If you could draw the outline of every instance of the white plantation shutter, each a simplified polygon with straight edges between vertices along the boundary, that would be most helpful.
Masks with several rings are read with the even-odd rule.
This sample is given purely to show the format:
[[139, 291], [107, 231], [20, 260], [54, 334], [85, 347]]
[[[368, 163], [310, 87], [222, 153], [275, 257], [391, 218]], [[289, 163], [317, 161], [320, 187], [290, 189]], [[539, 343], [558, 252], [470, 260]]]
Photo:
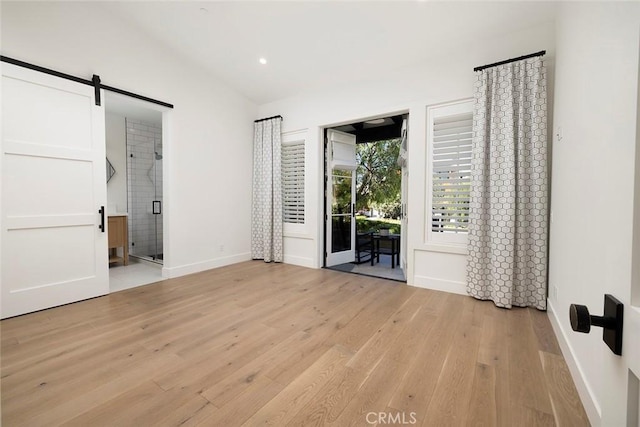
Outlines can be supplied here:
[[431, 230], [435, 233], [467, 233], [470, 193], [471, 147], [473, 119], [472, 111], [462, 113], [442, 116], [433, 118], [432, 155], [433, 186], [432, 191], [432, 219]]
[[305, 152], [304, 141], [289, 144], [283, 143], [282, 148], [283, 212], [284, 223], [304, 224], [305, 216], [305, 202], [304, 198], [305, 188], [304, 182], [305, 176]]

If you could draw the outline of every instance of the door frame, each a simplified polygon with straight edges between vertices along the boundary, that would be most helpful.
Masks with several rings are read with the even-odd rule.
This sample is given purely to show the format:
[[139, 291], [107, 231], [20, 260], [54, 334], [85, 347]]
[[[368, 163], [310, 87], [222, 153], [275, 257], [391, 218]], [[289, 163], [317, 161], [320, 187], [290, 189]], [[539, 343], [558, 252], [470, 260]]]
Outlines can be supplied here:
[[[319, 251], [318, 255], [322, 261], [319, 265], [324, 268], [327, 268], [326, 261], [328, 252], [328, 247], [326, 239], [327, 233], [327, 223], [326, 218], [328, 214], [327, 209], [327, 158], [326, 154], [327, 144], [326, 131], [331, 128], [380, 118], [384, 118], [392, 116], [403, 115], [407, 115], [407, 130], [411, 127], [410, 116], [410, 108], [405, 108], [385, 110], [385, 112], [366, 115], [356, 116], [352, 118], [323, 124], [318, 127], [319, 133], [320, 160], [322, 167], [318, 168], [320, 174], [319, 179], [321, 196], [320, 201], [322, 206], [319, 217], [322, 227], [318, 227], [318, 231], [322, 233], [322, 238], [318, 247]], [[409, 272], [412, 271], [412, 257], [409, 256], [409, 245], [407, 240], [406, 249], [406, 254], [405, 284], [409, 282]], [[404, 202], [405, 208], [409, 206], [410, 192], [407, 190], [407, 197]], [[408, 147], [407, 146], [408, 160], [410, 156]], [[408, 233], [405, 231], [405, 237], [408, 238]], [[409, 139], [407, 136], [407, 145], [409, 145]], [[407, 229], [410, 223], [407, 220]], [[409, 164], [407, 161], [407, 171]]]
[[162, 207], [163, 223], [162, 227], [163, 241], [162, 249], [163, 253], [162, 274], [163, 278], [170, 278], [171, 261], [170, 246], [170, 208], [170, 189], [171, 182], [169, 178], [172, 167], [172, 161], [174, 157], [172, 154], [171, 128], [173, 108], [166, 107], [162, 105], [153, 103], [123, 94], [115, 92], [110, 92], [104, 95], [105, 105], [105, 113], [109, 112], [109, 100], [117, 99], [137, 108], [141, 108], [158, 112], [162, 115], [162, 119], [161, 123], [163, 151], [162, 182]]

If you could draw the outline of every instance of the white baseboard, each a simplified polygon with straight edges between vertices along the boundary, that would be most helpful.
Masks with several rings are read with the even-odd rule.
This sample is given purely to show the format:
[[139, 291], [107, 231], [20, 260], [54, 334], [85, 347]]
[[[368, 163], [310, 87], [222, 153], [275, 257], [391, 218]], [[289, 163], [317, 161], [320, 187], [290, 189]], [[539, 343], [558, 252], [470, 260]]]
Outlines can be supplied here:
[[568, 339], [557, 315], [557, 311], [549, 299], [547, 301], [547, 315], [549, 319], [560, 346], [564, 358], [567, 364], [581, 400], [590, 422], [593, 427], [597, 427], [601, 426], [601, 410], [595, 398], [592, 390], [586, 382], [582, 367], [575, 356], [574, 351]]
[[283, 259], [284, 263], [289, 264], [305, 267], [312, 268], [316, 268], [313, 258], [294, 256], [285, 254]]
[[163, 277], [168, 278], [174, 278], [186, 275], [220, 267], [237, 263], [251, 260], [251, 254], [248, 252], [230, 256], [218, 258], [170, 268], [165, 267], [162, 269]]
[[419, 276], [414, 276], [414, 281], [409, 285], [411, 286], [448, 292], [458, 294], [464, 295], [468, 295], [466, 291], [466, 284], [463, 282], [452, 281], [434, 278], [426, 276]]

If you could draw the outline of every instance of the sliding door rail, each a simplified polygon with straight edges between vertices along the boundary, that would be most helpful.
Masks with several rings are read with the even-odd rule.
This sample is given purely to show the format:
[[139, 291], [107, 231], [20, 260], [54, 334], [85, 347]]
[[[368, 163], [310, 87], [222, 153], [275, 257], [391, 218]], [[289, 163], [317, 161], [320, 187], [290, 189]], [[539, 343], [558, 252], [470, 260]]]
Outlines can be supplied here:
[[29, 63], [2, 55], [0, 55], [0, 61], [51, 75], [94, 87], [96, 88], [96, 105], [101, 105], [99, 90], [102, 89], [120, 94], [169, 108], [174, 108], [173, 104], [158, 100], [110, 86], [102, 84], [98, 75], [93, 75], [91, 80], [75, 76], [44, 67]]

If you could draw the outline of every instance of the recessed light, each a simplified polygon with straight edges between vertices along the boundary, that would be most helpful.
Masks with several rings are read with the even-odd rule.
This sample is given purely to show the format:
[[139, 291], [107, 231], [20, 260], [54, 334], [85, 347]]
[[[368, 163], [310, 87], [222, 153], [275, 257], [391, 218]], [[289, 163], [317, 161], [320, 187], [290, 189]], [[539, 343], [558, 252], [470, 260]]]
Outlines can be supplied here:
[[365, 121], [365, 123], [370, 124], [381, 124], [385, 122], [385, 119], [383, 118], [377, 118], [379, 119], [374, 119]]
[[267, 62], [266, 58], [262, 57], [260, 58], [259, 59], [259, 63], [263, 65], [266, 65], [267, 63]]

